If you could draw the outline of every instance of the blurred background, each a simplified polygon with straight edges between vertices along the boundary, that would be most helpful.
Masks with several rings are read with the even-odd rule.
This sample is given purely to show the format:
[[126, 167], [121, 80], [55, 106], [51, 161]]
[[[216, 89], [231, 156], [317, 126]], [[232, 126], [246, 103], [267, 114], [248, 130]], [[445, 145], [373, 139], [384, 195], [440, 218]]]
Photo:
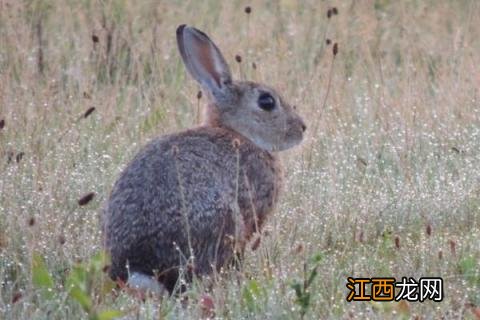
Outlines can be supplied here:
[[[0, 0], [0, 319], [109, 319], [106, 311], [136, 318], [271, 318], [408, 319], [457, 318], [480, 319], [480, 5], [476, 0], [258, 1]], [[95, 255], [101, 248], [100, 211], [118, 174], [141, 147], [154, 137], [200, 124], [206, 97], [198, 98], [199, 86], [187, 75], [176, 48], [175, 29], [185, 23], [205, 31], [219, 45], [236, 78], [263, 82], [277, 88], [307, 121], [307, 137], [302, 146], [282, 154], [286, 170], [286, 190], [258, 248], [248, 251], [240, 272], [227, 271], [209, 286], [200, 279], [182, 296], [141, 301], [124, 292], [112, 294]], [[346, 284], [348, 277], [444, 277], [444, 301], [440, 302], [346, 302]], [[67, 289], [72, 282], [79, 286], [77, 296]]]

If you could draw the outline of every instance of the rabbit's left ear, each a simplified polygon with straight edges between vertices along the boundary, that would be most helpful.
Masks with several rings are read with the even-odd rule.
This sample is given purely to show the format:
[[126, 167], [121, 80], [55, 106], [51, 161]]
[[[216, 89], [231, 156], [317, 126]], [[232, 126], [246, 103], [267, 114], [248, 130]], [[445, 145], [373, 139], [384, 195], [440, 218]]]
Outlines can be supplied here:
[[182, 25], [178, 27], [176, 32], [178, 47], [184, 63], [187, 69], [194, 79], [201, 84], [203, 88], [210, 91], [214, 96], [218, 96], [225, 89], [224, 87], [232, 82], [231, 73], [229, 67], [217, 46], [214, 44], [206, 34], [195, 28]]

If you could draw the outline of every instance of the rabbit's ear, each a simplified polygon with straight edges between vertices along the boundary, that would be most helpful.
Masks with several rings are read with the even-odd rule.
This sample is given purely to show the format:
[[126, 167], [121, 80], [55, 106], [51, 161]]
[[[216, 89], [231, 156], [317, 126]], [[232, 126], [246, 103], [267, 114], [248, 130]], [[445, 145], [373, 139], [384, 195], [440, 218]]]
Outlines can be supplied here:
[[190, 73], [196, 81], [200, 83], [203, 88], [208, 90], [215, 96], [222, 92], [225, 86], [232, 81], [229, 67], [217, 46], [212, 42], [206, 34], [197, 29], [184, 25], [178, 27], [176, 32], [178, 47], [184, 63]]

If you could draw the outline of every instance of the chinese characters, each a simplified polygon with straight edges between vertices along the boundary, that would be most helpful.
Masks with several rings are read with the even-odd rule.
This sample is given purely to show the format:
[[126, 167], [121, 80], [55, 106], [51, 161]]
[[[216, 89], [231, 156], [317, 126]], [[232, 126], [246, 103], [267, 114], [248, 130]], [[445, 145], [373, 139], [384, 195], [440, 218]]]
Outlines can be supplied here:
[[346, 298], [348, 302], [355, 301], [398, 301], [402, 300], [413, 301], [418, 301], [422, 302], [428, 300], [438, 302], [443, 300], [443, 278], [426, 277], [420, 278], [418, 281], [412, 278], [403, 277], [401, 281], [396, 282], [395, 278], [354, 278], [348, 277], [346, 286], [350, 291]]

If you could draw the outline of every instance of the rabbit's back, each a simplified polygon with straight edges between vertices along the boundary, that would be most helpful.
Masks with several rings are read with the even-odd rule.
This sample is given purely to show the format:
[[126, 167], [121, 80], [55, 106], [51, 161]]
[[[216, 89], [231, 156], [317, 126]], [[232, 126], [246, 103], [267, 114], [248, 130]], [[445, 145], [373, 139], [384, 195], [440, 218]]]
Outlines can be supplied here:
[[248, 140], [229, 130], [213, 127], [202, 127], [157, 139], [146, 146], [125, 169], [113, 189], [105, 213], [105, 225], [106, 245], [112, 257], [111, 277], [125, 280], [127, 276], [127, 261], [131, 271], [153, 274], [155, 269], [166, 282], [176, 281], [176, 268], [185, 264], [192, 248], [195, 259], [193, 267], [197, 274], [209, 273], [213, 267], [217, 269], [224, 265], [232, 256], [234, 244], [242, 251], [246, 242], [272, 211], [278, 196], [281, 180], [281, 175], [278, 161], [272, 154], [257, 147]]

